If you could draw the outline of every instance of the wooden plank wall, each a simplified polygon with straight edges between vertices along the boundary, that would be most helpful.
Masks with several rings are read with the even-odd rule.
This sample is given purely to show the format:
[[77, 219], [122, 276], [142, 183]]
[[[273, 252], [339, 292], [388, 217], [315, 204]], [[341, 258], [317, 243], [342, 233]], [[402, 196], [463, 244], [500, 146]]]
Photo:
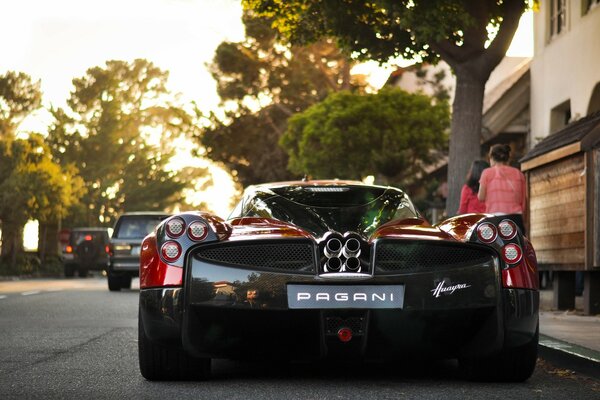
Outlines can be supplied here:
[[593, 192], [593, 233], [593, 267], [600, 267], [600, 148], [593, 149], [593, 165], [594, 185]]
[[539, 264], [553, 265], [552, 269], [579, 269], [583, 269], [585, 262], [585, 188], [584, 155], [582, 153], [531, 170], [529, 176], [529, 206], [530, 214], [529, 235], [536, 252]]

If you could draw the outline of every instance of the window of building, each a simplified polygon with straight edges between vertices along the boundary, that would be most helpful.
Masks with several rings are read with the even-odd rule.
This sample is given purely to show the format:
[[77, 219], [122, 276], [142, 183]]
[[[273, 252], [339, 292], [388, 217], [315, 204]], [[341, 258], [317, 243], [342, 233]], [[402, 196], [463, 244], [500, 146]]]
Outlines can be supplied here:
[[583, 14], [587, 14], [590, 10], [598, 6], [600, 6], [600, 0], [583, 0], [583, 4], [582, 11], [583, 9]]
[[[566, 0], [550, 0], [550, 38], [558, 35], [566, 29], [567, 13]], [[594, 1], [596, 0], [589, 0]]]
[[571, 113], [570, 100], [568, 100], [555, 107], [551, 110], [550, 121], [550, 133], [554, 133], [568, 125], [571, 119]]

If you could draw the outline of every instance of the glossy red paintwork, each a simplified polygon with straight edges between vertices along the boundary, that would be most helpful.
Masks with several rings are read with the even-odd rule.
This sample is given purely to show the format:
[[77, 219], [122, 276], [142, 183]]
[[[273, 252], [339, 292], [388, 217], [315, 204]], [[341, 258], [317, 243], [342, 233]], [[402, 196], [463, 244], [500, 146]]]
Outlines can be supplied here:
[[444, 221], [437, 227], [440, 229], [445, 232], [446, 232], [457, 240], [461, 241], [465, 241], [468, 239], [467, 235], [472, 227], [487, 216], [486, 214], [464, 214], [454, 217], [450, 218]]
[[524, 238], [524, 249], [523, 247], [524, 256], [521, 262], [517, 266], [502, 270], [502, 278], [503, 286], [509, 288], [521, 288], [539, 290], [539, 277], [537, 267], [537, 261], [534, 249], [528, 239]]
[[206, 212], [189, 212], [186, 214], [193, 214], [203, 218], [213, 231], [218, 236], [219, 240], [223, 240], [228, 238], [232, 231], [231, 225], [226, 222], [221, 218], [210, 213]]
[[306, 231], [294, 225], [277, 220], [268, 218], [247, 217], [245, 218], [237, 218], [230, 221], [233, 229], [229, 240], [242, 240], [271, 238], [275, 237], [296, 238], [312, 238], [312, 235]]
[[156, 287], [165, 287], [182, 286], [182, 280], [183, 270], [182, 268], [169, 265], [163, 262], [158, 255], [156, 239], [155, 235], [151, 234], [145, 238], [142, 244], [140, 258], [140, 286], [142, 289]]
[[444, 232], [432, 227], [426, 220], [418, 218], [409, 218], [407, 219], [392, 221], [379, 227], [372, 235], [371, 240], [379, 239], [383, 237], [394, 238], [433, 240], [452, 240], [451, 236]]

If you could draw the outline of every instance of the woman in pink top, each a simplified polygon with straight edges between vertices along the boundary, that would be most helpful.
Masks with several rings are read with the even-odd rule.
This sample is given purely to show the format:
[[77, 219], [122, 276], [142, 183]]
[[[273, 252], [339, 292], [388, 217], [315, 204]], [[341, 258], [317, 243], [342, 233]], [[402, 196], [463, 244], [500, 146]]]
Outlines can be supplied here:
[[484, 213], [486, 209], [485, 203], [478, 200], [479, 182], [483, 170], [489, 167], [489, 164], [483, 160], [476, 160], [472, 162], [471, 167], [467, 175], [466, 182], [463, 186], [461, 192], [460, 206], [459, 207], [458, 214], [471, 213]]
[[491, 168], [484, 170], [481, 176], [478, 196], [479, 200], [484, 201], [486, 206], [486, 212], [496, 214], [515, 214], [511, 217], [524, 233], [523, 213], [525, 212], [526, 190], [524, 175], [518, 169], [508, 165], [511, 148], [505, 144], [497, 144], [492, 146], [489, 152]]

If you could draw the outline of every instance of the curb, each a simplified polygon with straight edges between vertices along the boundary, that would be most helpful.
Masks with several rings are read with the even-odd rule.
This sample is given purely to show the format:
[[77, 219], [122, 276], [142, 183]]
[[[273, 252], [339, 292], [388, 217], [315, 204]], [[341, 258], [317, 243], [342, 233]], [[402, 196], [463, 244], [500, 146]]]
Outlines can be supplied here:
[[553, 363], [558, 364], [579, 373], [598, 379], [600, 379], [600, 352], [544, 335], [540, 333], [538, 352], [540, 357]]

